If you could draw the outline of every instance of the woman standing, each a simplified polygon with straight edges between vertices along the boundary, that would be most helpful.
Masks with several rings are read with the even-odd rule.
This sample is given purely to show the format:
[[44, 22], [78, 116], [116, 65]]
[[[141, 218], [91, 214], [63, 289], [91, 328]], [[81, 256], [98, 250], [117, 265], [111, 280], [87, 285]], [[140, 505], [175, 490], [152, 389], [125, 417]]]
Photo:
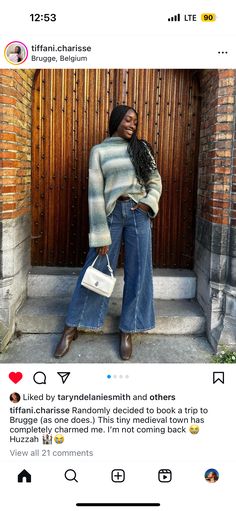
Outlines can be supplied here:
[[109, 130], [110, 136], [101, 143], [93, 147], [90, 153], [89, 168], [89, 190], [88, 194], [90, 227], [89, 242], [90, 249], [84, 266], [80, 274], [68, 311], [64, 331], [55, 352], [55, 358], [62, 357], [68, 352], [71, 342], [76, 339], [78, 334], [77, 329], [96, 330], [101, 329], [108, 306], [109, 299], [93, 292], [82, 286], [81, 282], [87, 267], [91, 265], [98, 252], [100, 256], [96, 268], [105, 273], [107, 262], [105, 255], [109, 253], [110, 264], [114, 272], [116, 268], [122, 239], [125, 247], [124, 272], [124, 286], [122, 308], [120, 320], [120, 355], [123, 360], [128, 360], [132, 353], [132, 333], [148, 331], [155, 326], [153, 295], [151, 241], [151, 218], [155, 217], [158, 211], [158, 205], [161, 193], [161, 179], [159, 175], [150, 145], [146, 141], [137, 139], [136, 133], [138, 122], [138, 114], [132, 107], [121, 105], [114, 108], [111, 114], [109, 122]]

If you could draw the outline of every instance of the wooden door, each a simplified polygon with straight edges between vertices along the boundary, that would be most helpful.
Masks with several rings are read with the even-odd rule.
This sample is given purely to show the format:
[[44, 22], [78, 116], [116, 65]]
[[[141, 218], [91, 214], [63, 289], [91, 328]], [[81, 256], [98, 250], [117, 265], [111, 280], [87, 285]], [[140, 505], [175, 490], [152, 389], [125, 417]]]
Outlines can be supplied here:
[[33, 91], [32, 140], [32, 265], [80, 267], [84, 261], [88, 246], [88, 219], [87, 196], [88, 162], [90, 148], [104, 139], [108, 134], [108, 120], [110, 112], [116, 104], [129, 104], [139, 112], [138, 136], [147, 139], [153, 146], [163, 182], [163, 193], [160, 204], [160, 212], [153, 225], [153, 252], [154, 266], [174, 268], [192, 268], [193, 259], [198, 149], [199, 123], [199, 95], [197, 74], [190, 70], [57, 70], [44, 70], [37, 71]]

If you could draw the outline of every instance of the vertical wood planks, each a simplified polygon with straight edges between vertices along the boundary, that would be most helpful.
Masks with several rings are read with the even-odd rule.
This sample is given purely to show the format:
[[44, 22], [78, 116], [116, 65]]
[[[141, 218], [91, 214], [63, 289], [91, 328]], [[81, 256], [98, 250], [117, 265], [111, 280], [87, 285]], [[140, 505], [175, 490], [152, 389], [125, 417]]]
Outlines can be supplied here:
[[197, 73], [187, 70], [121, 69], [117, 70], [95, 69], [67, 69], [65, 70], [41, 70], [36, 74], [33, 95], [32, 202], [32, 265], [81, 266], [86, 256], [88, 235], [88, 216], [87, 195], [89, 151], [93, 145], [101, 142], [108, 134], [108, 125], [109, 115], [115, 104], [128, 104], [136, 109], [139, 115], [138, 137], [147, 139], [152, 145], [163, 181], [163, 193], [160, 204], [160, 212], [153, 225], [153, 257], [155, 267], [191, 268], [193, 259], [199, 126], [199, 90]]

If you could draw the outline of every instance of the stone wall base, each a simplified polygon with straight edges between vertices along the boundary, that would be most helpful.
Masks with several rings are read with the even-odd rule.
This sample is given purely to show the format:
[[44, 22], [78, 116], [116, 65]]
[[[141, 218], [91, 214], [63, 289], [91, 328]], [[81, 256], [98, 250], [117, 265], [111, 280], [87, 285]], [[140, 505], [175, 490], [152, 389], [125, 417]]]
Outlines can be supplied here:
[[[234, 347], [236, 346], [236, 291], [235, 287], [227, 286], [225, 290], [225, 315], [223, 321], [223, 327], [221, 332], [220, 341], [219, 339], [220, 344], [228, 345]], [[235, 260], [236, 262], [236, 257]]]
[[0, 252], [0, 351], [2, 351], [9, 341], [14, 331], [15, 323], [15, 314], [17, 310], [26, 298], [27, 288], [27, 277], [30, 266], [30, 250], [31, 234], [30, 215], [28, 214], [16, 219], [1, 221], [2, 245], [2, 249]]
[[[223, 344], [236, 349], [236, 292], [234, 284], [236, 279], [236, 257], [234, 249], [234, 243], [235, 231], [226, 226], [215, 225], [198, 218], [197, 223], [197, 238], [195, 246], [195, 271], [197, 275], [197, 298], [205, 313], [207, 324], [207, 333], [208, 339], [215, 351]], [[215, 252], [214, 248], [219, 251], [222, 253]]]

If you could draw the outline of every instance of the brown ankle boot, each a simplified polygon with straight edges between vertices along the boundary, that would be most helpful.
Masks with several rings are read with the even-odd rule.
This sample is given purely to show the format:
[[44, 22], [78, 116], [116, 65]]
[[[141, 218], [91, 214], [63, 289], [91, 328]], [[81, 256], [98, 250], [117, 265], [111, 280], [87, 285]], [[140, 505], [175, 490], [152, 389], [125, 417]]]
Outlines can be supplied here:
[[78, 334], [77, 327], [70, 327], [66, 325], [65, 325], [61, 338], [56, 348], [54, 355], [55, 358], [60, 358], [64, 356], [69, 350], [71, 342], [76, 339]]
[[122, 360], [129, 360], [132, 354], [132, 337], [131, 333], [128, 333], [120, 332], [120, 356]]

